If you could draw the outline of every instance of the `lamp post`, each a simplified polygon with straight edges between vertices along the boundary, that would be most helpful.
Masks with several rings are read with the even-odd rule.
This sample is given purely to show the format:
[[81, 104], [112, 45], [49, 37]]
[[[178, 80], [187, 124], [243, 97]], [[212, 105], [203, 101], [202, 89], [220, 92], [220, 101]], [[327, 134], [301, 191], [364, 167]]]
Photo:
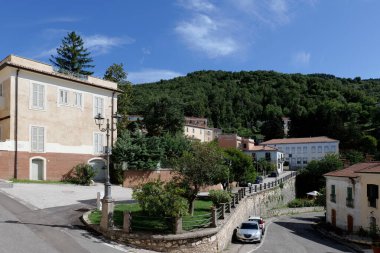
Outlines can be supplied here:
[[110, 147], [109, 142], [110, 132], [117, 130], [114, 127], [114, 119], [120, 119], [119, 115], [115, 113], [111, 118], [111, 124], [110, 119], [106, 119], [106, 124], [103, 128], [104, 121], [104, 117], [100, 113], [95, 116], [95, 123], [99, 128], [100, 132], [106, 132], [106, 151], [105, 149], [106, 157], [106, 173], [104, 187], [105, 185], [104, 196], [102, 202], [102, 215], [100, 225], [101, 228], [106, 230], [113, 226], [113, 215], [114, 205], [113, 200], [111, 194], [111, 188], [109, 168], [110, 158]]

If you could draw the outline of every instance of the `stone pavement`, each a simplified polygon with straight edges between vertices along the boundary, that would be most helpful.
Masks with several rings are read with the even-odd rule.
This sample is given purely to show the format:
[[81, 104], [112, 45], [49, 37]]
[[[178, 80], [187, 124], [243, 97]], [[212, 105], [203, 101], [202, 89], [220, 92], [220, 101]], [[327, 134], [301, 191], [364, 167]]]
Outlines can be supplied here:
[[[22, 183], [14, 183], [12, 187], [0, 187], [0, 191], [6, 194], [33, 209], [42, 209], [61, 206], [66, 206], [81, 203], [96, 206], [97, 192], [101, 192], [102, 197], [104, 193], [104, 184], [98, 183], [92, 186], [84, 186], [68, 184], [44, 184]], [[132, 201], [132, 189], [114, 185], [112, 186], [111, 195], [116, 202], [123, 201]]]

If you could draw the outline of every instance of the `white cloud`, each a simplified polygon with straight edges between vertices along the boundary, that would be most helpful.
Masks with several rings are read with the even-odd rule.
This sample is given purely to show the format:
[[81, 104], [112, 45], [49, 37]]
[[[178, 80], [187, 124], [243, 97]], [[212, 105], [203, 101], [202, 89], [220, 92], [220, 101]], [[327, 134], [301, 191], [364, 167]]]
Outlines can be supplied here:
[[92, 53], [96, 55], [103, 54], [107, 53], [110, 49], [116, 47], [126, 44], [130, 44], [134, 42], [134, 40], [130, 38], [113, 37], [109, 37], [104, 35], [93, 35], [91, 36], [83, 36], [84, 43], [85, 47], [89, 49]]
[[307, 52], [301, 51], [302, 52], [297, 52], [297, 53], [293, 55], [293, 59], [292, 60], [295, 65], [300, 66], [305, 66], [309, 65], [311, 56], [311, 54]]
[[146, 83], [160, 81], [162, 78], [162, 80], [166, 80], [174, 78], [179, 76], [183, 76], [184, 74], [177, 72], [169, 70], [157, 69], [144, 69], [144, 70], [136, 72], [128, 72], [128, 80], [134, 84]]
[[215, 7], [210, 1], [204, 0], [178, 0], [177, 3], [183, 7], [190, 10], [197, 11], [206, 12], [211, 11], [215, 9]]
[[227, 27], [221, 22], [217, 22], [208, 16], [206, 15], [200, 14], [195, 16], [192, 20], [188, 21], [183, 21], [176, 26], [175, 30], [181, 37], [189, 47], [200, 52], [205, 53], [212, 58], [229, 55], [235, 52], [238, 48], [238, 44], [236, 40], [228, 35]]
[[55, 55], [56, 53], [56, 48], [50, 48], [52, 49], [48, 49], [41, 51], [42, 52], [35, 54], [37, 55], [33, 55], [29, 58], [35, 59], [50, 58], [51, 55]]

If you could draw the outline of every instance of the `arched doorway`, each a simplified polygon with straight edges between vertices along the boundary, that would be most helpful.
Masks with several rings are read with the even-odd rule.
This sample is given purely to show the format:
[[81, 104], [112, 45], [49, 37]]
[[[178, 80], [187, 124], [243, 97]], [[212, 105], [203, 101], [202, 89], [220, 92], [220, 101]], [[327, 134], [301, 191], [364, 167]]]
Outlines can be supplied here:
[[40, 158], [32, 158], [30, 164], [30, 179], [33, 180], [44, 180], [44, 160]]
[[102, 159], [94, 159], [90, 161], [89, 162], [89, 163], [92, 167], [94, 169], [95, 173], [94, 181], [99, 182], [104, 182], [105, 180], [105, 173], [106, 165], [104, 160]]

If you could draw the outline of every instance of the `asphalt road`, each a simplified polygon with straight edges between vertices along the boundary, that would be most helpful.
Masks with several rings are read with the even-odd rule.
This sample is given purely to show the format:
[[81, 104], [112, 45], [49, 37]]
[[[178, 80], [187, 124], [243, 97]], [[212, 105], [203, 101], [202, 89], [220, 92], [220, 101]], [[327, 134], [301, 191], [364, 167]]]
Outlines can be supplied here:
[[20, 253], [54, 253], [58, 252], [93, 253], [147, 252], [149, 251], [134, 249], [107, 241], [98, 236], [88, 232], [78, 218], [91, 207], [84, 204], [80, 204], [61, 207], [33, 210], [25, 206], [4, 194], [0, 193], [0, 253], [7, 253], [11, 252]]
[[307, 213], [288, 217], [286, 216], [275, 218], [270, 222], [268, 224], [266, 232], [261, 244], [256, 244], [233, 242], [225, 252], [232, 253], [244, 253], [248, 252], [263, 253], [341, 253], [354, 252], [353, 250], [337, 242], [322, 235], [311, 227], [318, 220], [322, 213]]

